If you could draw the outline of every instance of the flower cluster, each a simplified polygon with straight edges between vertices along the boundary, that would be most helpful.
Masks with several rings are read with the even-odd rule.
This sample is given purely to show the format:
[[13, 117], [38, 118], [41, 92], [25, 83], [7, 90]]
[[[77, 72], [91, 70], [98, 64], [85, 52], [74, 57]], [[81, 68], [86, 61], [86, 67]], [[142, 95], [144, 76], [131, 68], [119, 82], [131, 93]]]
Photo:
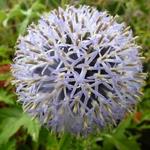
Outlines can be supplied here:
[[118, 23], [115, 17], [110, 16], [107, 12], [100, 12], [95, 8], [87, 6], [80, 6], [78, 9], [73, 6], [68, 6], [65, 10], [61, 8], [56, 9], [41, 17], [37, 25], [31, 24], [28, 28], [28, 33], [25, 35], [18, 38], [16, 49], [16, 54], [12, 68], [12, 73], [15, 78], [14, 82], [16, 86], [16, 92], [18, 95], [19, 101], [23, 104], [24, 111], [28, 112], [31, 116], [38, 118], [42, 124], [55, 130], [56, 132], [65, 131], [77, 134], [79, 133], [86, 134], [90, 132], [94, 129], [101, 129], [107, 126], [116, 125], [128, 112], [132, 112], [141, 94], [140, 89], [143, 83], [144, 75], [142, 72], [142, 66], [139, 51], [140, 47], [135, 42], [136, 37], [133, 37], [132, 30], [123, 23]]

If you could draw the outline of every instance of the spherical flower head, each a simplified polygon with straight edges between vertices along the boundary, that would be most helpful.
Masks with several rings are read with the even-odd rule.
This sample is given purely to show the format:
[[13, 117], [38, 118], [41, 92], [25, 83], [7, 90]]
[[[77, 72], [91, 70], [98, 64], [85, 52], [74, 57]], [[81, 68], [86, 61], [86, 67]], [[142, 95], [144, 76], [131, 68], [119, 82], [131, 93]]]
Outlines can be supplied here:
[[19, 37], [16, 47], [16, 54], [12, 68], [13, 76], [15, 77], [16, 91], [20, 102], [22, 103], [24, 111], [28, 112], [30, 115], [39, 119], [41, 123], [57, 132], [65, 131], [77, 134], [87, 134], [95, 129], [102, 129], [108, 126], [113, 126], [123, 119], [127, 113], [133, 111], [140, 95], [140, 89], [143, 83], [144, 75], [142, 72], [142, 68], [141, 59], [139, 53], [139, 47], [135, 42], [131, 29], [123, 23], [118, 23], [115, 17], [110, 16], [107, 12], [100, 12], [95, 8], [87, 6], [80, 6], [78, 9], [73, 6], [68, 6], [65, 10], [61, 8], [56, 9], [41, 17], [37, 25], [33, 24], [29, 26], [27, 34]]

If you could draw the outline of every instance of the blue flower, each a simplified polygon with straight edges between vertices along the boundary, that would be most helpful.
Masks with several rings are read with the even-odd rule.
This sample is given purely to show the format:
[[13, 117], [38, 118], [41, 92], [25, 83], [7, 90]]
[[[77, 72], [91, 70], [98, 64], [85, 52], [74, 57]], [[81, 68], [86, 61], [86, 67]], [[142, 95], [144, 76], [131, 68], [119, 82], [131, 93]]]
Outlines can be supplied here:
[[28, 34], [19, 37], [16, 47], [16, 54], [12, 68], [12, 73], [15, 78], [14, 82], [16, 86], [16, 92], [18, 95], [18, 99], [22, 104], [24, 111], [28, 112], [31, 116], [38, 118], [42, 124], [58, 132], [64, 131], [79, 134], [87, 134], [91, 132], [95, 129], [102, 129], [108, 126], [113, 126], [123, 119], [126, 114], [133, 111], [141, 94], [140, 89], [143, 84], [143, 82], [145, 75], [142, 71], [142, 65], [139, 51], [140, 47], [135, 42], [136, 37], [133, 37], [132, 30], [123, 23], [118, 23], [115, 17], [110, 16], [107, 12], [100, 12], [93, 7], [85, 6], [80, 6], [78, 9], [73, 6], [68, 6], [65, 10], [59, 8], [41, 17], [37, 25], [31, 24], [28, 28]]

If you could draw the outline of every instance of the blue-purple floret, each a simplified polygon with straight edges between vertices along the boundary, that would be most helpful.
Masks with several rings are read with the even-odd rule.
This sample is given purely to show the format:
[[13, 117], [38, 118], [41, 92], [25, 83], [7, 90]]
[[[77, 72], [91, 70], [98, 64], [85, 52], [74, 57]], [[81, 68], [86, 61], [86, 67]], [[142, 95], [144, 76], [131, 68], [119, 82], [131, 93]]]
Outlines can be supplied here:
[[14, 82], [16, 86], [16, 92], [18, 95], [18, 100], [22, 103], [24, 111], [28, 112], [31, 116], [39, 119], [41, 123], [57, 132], [65, 131], [77, 134], [86, 134], [93, 131], [95, 129], [102, 129], [108, 126], [112, 126], [117, 125], [118, 122], [124, 118], [126, 114], [133, 111], [141, 94], [140, 90], [145, 76], [142, 70], [141, 58], [139, 52], [140, 46], [136, 45], [135, 41], [136, 37], [133, 37], [132, 30], [123, 23], [117, 23], [117, 17], [112, 17], [106, 12], [100, 12], [93, 7], [85, 6], [80, 6], [78, 9], [73, 6], [68, 6], [65, 10], [59, 8], [41, 17], [37, 25], [31, 24], [28, 28], [28, 34], [19, 37], [16, 47], [16, 54], [12, 68], [13, 75], [15, 78]]

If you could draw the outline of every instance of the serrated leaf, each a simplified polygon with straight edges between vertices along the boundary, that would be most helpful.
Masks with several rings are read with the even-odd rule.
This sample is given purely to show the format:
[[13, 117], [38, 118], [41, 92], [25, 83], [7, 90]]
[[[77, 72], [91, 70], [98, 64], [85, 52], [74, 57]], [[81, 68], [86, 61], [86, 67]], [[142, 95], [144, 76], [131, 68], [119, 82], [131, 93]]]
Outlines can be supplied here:
[[0, 143], [1, 144], [8, 142], [9, 138], [16, 133], [21, 126], [22, 126], [23, 122], [23, 118], [16, 118], [18, 119], [14, 118], [5, 118], [7, 119], [3, 120], [0, 126], [1, 131], [0, 136], [0, 140], [1, 138]]
[[26, 121], [24, 125], [24, 127], [27, 129], [28, 135], [29, 133], [34, 141], [38, 141], [39, 136], [40, 126], [39, 122], [36, 120], [31, 120], [31, 118], [27, 115], [25, 115], [26, 119]]
[[27, 129], [27, 131], [32, 137], [35, 142], [36, 140], [37, 142], [40, 128], [40, 126], [37, 121], [31, 119], [27, 114], [23, 113], [21, 109], [15, 108], [5, 108], [0, 110], [0, 118], [2, 121], [0, 125], [0, 140], [0, 144], [8, 142], [9, 138], [17, 132], [19, 128], [23, 126], [23, 127]]

